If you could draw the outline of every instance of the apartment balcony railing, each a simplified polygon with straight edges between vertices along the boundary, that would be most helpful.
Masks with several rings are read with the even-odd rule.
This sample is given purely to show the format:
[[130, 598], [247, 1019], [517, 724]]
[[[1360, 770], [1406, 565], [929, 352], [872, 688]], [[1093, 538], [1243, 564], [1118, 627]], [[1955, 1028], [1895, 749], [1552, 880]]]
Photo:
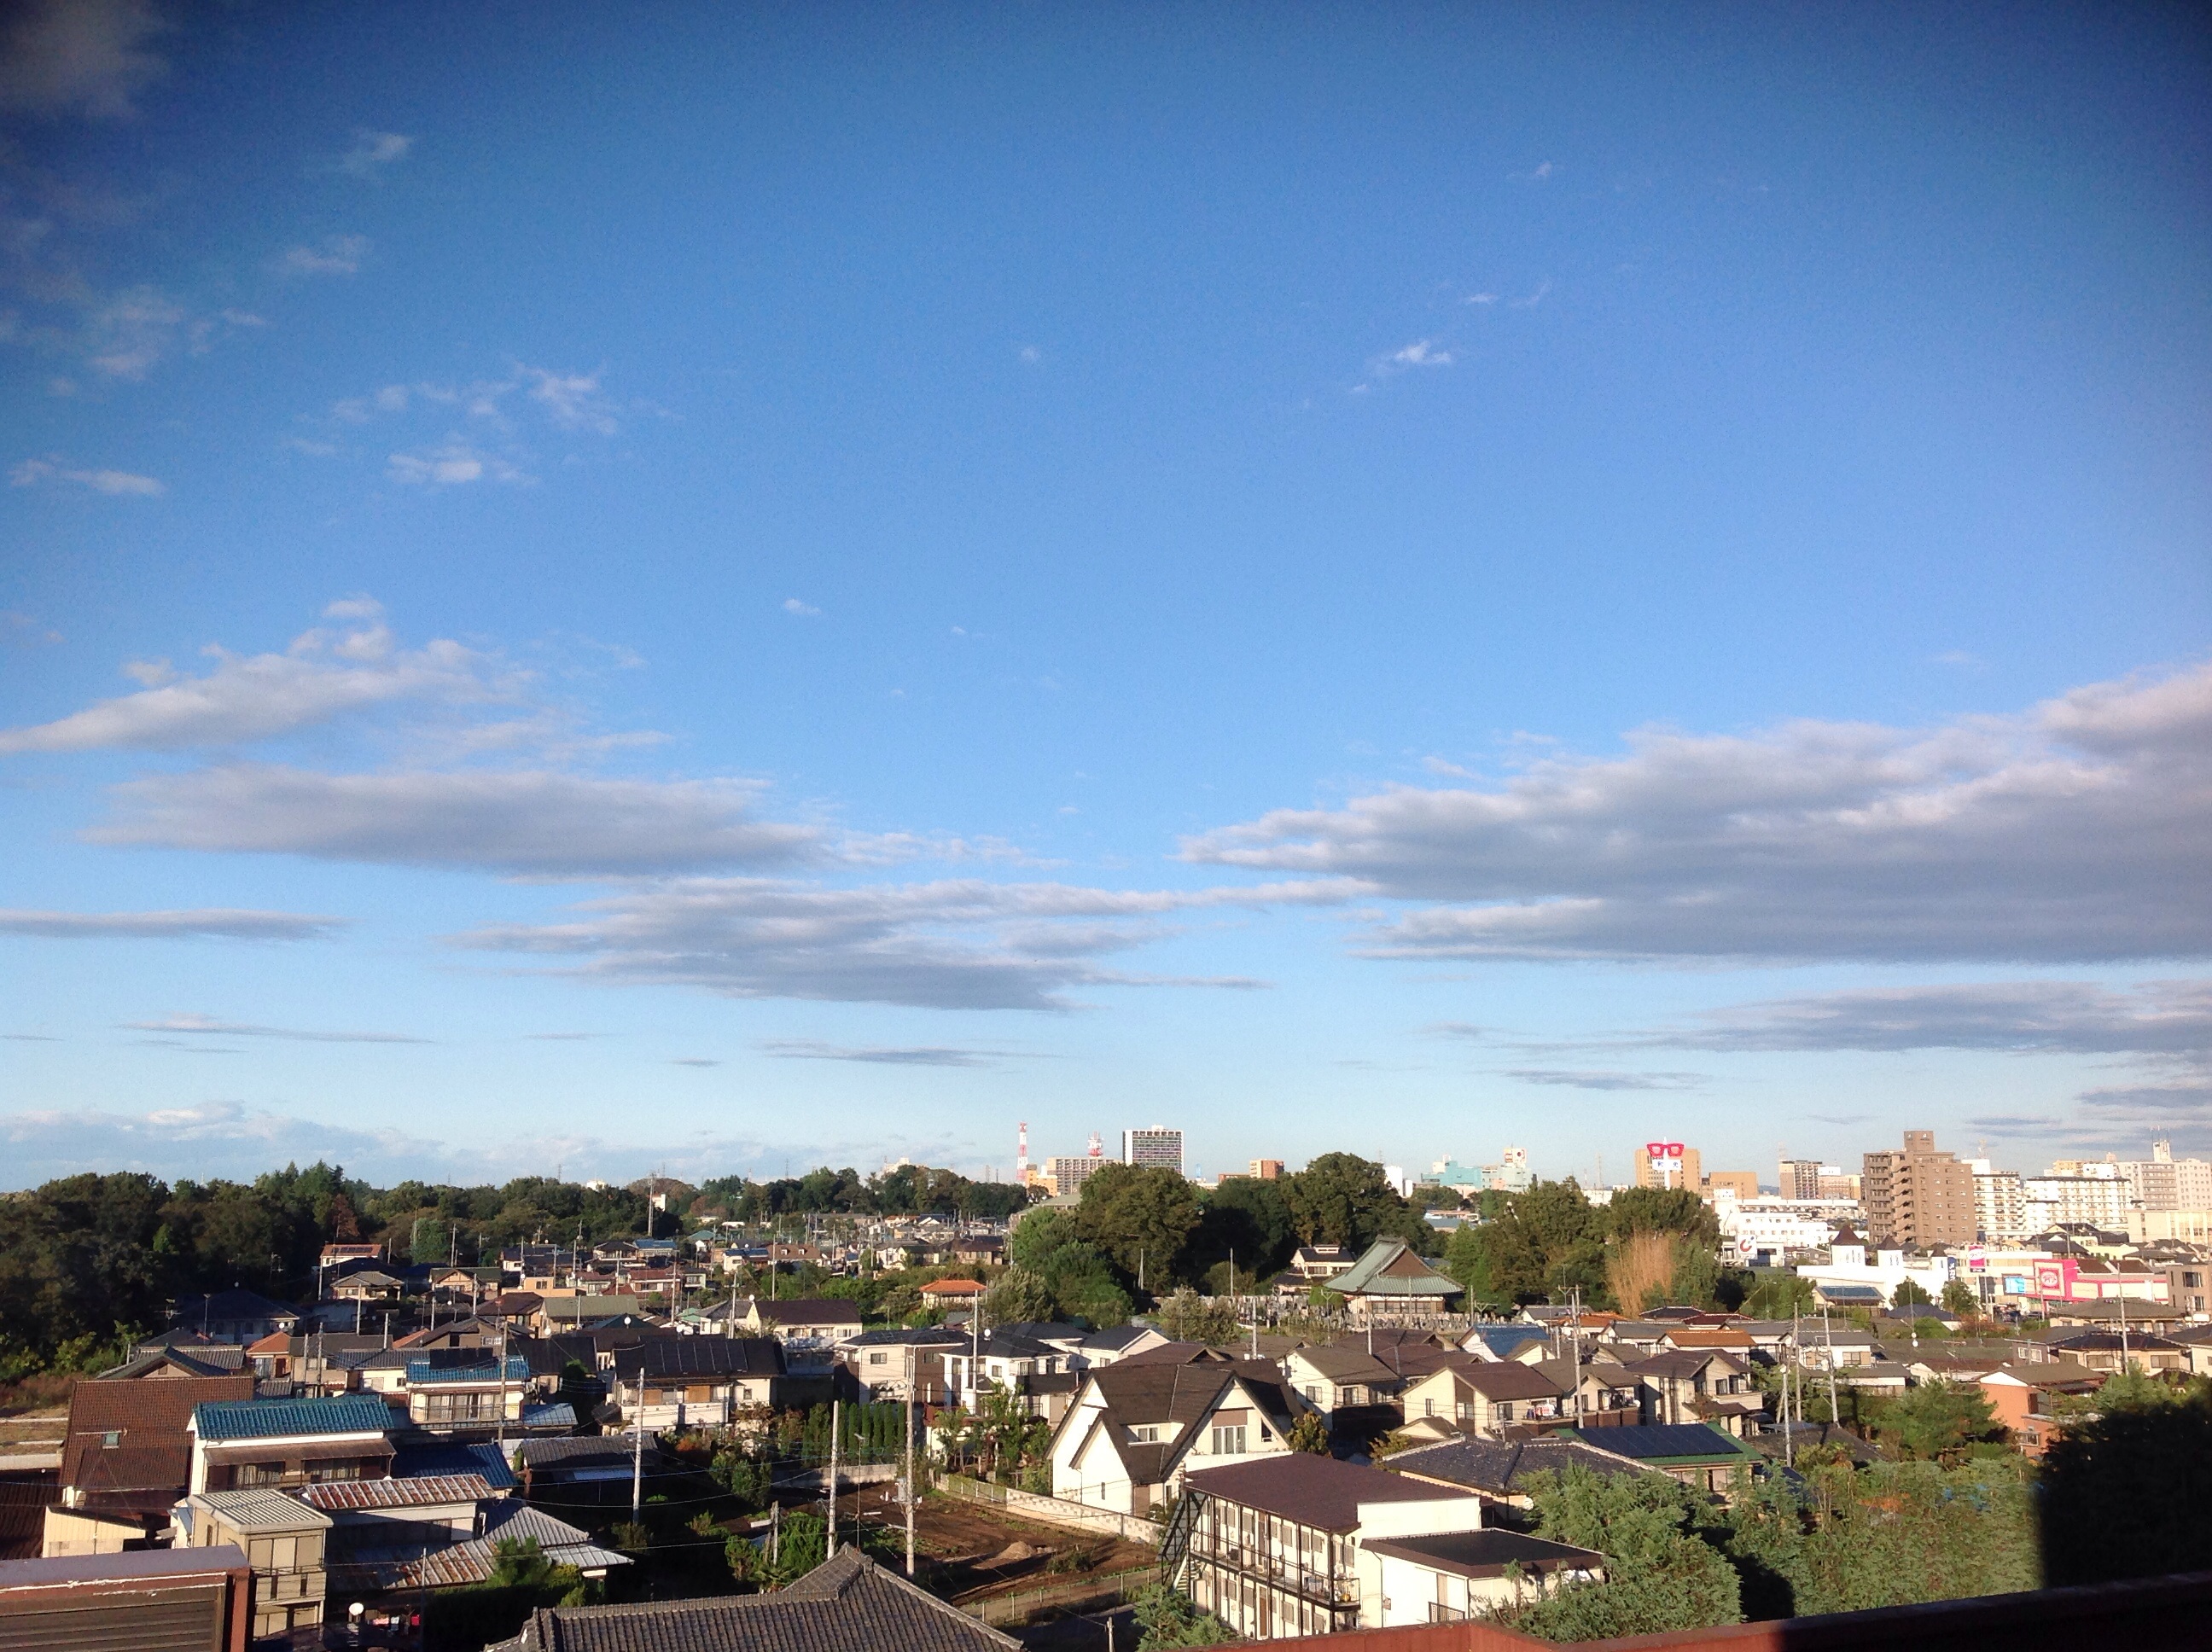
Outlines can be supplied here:
[[1255, 1547], [1232, 1543], [1207, 1543], [1202, 1540], [1191, 1546], [1190, 1558], [1210, 1562], [1264, 1582], [1308, 1601], [1330, 1606], [1358, 1605], [1360, 1591], [1356, 1577], [1341, 1575], [1333, 1576], [1311, 1570], [1304, 1564]]

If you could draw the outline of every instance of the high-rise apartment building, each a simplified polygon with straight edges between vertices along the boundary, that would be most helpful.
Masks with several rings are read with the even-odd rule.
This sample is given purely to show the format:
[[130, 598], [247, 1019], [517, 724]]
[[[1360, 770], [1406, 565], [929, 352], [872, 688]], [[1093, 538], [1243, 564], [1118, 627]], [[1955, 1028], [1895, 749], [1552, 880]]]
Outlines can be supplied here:
[[2112, 1167], [2087, 1163], [2081, 1169], [2092, 1174], [2031, 1176], [2022, 1179], [2026, 1220], [2032, 1233], [2039, 1233], [2060, 1224], [2087, 1224], [2108, 1231], [2124, 1231], [2133, 1193], [2129, 1181], [2116, 1175], [2093, 1174]]
[[1181, 1175], [1183, 1163], [1183, 1138], [1182, 1130], [1158, 1125], [1150, 1127], [1124, 1130], [1123, 1162], [1131, 1165], [1171, 1169]]
[[1822, 1200], [1860, 1200], [1863, 1189], [1863, 1177], [1857, 1174], [1846, 1174], [1839, 1165], [1825, 1164], [1820, 1167], [1818, 1197]]
[[1951, 1152], [1936, 1151], [1932, 1131], [1905, 1131], [1903, 1150], [1871, 1152], [1863, 1155], [1861, 1197], [1870, 1236], [1906, 1247], [1972, 1244], [1977, 1228], [1972, 1171]]
[[2170, 1141], [2154, 1141], [2150, 1160], [2119, 1163], [2118, 1169], [2130, 1184], [2133, 1200], [2146, 1212], [2195, 1211], [2212, 1207], [2212, 1163], [2202, 1159], [2173, 1159]]
[[1109, 1161], [1101, 1155], [1086, 1154], [1075, 1156], [1058, 1156], [1051, 1159], [1049, 1175], [1054, 1193], [1064, 1198], [1079, 1193], [1085, 1181]]
[[1780, 1161], [1778, 1184], [1779, 1196], [1785, 1199], [1812, 1200], [1820, 1198], [1820, 1181], [1823, 1167], [1818, 1160], [1785, 1159]]
[[1267, 1181], [1280, 1180], [1284, 1173], [1284, 1161], [1259, 1158], [1250, 1161], [1249, 1175], [1255, 1179]]
[[1701, 1157], [1698, 1149], [1671, 1144], [1680, 1149], [1679, 1156], [1663, 1151], [1655, 1155], [1650, 1149], [1662, 1144], [1639, 1144], [1632, 1155], [1635, 1171], [1634, 1185], [1639, 1187], [1664, 1187], [1698, 1192], [1702, 1186]]
[[2035, 1230], [2027, 1222], [2022, 1180], [2017, 1171], [1993, 1169], [1988, 1159], [1978, 1158], [1967, 1162], [1973, 1175], [1976, 1220], [1978, 1236], [1986, 1242], [2006, 1243], [2024, 1240]]

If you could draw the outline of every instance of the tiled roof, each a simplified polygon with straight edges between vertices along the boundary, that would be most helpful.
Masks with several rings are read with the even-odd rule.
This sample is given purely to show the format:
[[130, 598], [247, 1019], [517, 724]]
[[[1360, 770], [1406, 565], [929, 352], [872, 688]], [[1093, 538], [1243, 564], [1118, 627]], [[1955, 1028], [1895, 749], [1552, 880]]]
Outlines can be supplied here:
[[1430, 1268], [1402, 1240], [1378, 1239], [1350, 1270], [1327, 1282], [1330, 1290], [1346, 1295], [1422, 1296], [1460, 1296], [1464, 1290], [1457, 1282]]
[[1398, 1381], [1398, 1372], [1353, 1345], [1343, 1346], [1310, 1345], [1297, 1349], [1294, 1357], [1336, 1384], [1389, 1385]]
[[[182, 1488], [189, 1479], [190, 1443], [185, 1426], [201, 1402], [250, 1400], [254, 1379], [243, 1376], [174, 1378], [149, 1381], [97, 1379], [80, 1381], [73, 1389], [59, 1483], [88, 1491]], [[106, 1444], [109, 1433], [118, 1436], [113, 1448]]]
[[1587, 1445], [1636, 1461], [1656, 1461], [1697, 1457], [1742, 1457], [1750, 1455], [1738, 1441], [1712, 1428], [1699, 1424], [1632, 1425], [1589, 1430], [1581, 1436]]
[[[592, 1544], [587, 1533], [538, 1509], [517, 1503], [499, 1503], [487, 1511], [487, 1529], [481, 1536], [425, 1553], [417, 1541], [386, 1548], [355, 1546], [332, 1562], [331, 1586], [335, 1592], [366, 1588], [389, 1590], [467, 1586], [489, 1582], [498, 1562], [497, 1545], [505, 1540], [535, 1540], [545, 1558], [555, 1564], [595, 1570], [634, 1564], [629, 1557]], [[359, 1536], [373, 1533], [356, 1527]]]
[[1561, 1387], [1537, 1367], [1514, 1362], [1475, 1362], [1455, 1369], [1454, 1376], [1492, 1401], [1498, 1402], [1559, 1397], [1563, 1392]]
[[[1577, 1441], [1552, 1436], [1512, 1442], [1469, 1436], [1392, 1454], [1388, 1461], [1390, 1472], [1437, 1480], [1496, 1494], [1517, 1492], [1530, 1475], [1580, 1467], [1606, 1477], [1638, 1472], [1621, 1461], [1584, 1447]], [[1604, 1436], [1618, 1430], [1607, 1429], [1592, 1431]]]
[[785, 1368], [782, 1345], [773, 1337], [733, 1338], [724, 1336], [665, 1336], [643, 1339], [633, 1346], [615, 1351], [612, 1368], [626, 1379], [639, 1376], [781, 1375]]
[[1304, 1525], [1345, 1533], [1358, 1527], [1361, 1503], [1472, 1498], [1472, 1494], [1417, 1482], [1401, 1476], [1313, 1454], [1293, 1452], [1252, 1461], [1186, 1473], [1185, 1488], [1272, 1513]]
[[856, 1303], [836, 1299], [803, 1299], [773, 1301], [754, 1300], [753, 1308], [760, 1320], [782, 1324], [860, 1324], [864, 1317]]
[[193, 1411], [193, 1428], [204, 1441], [299, 1436], [386, 1431], [391, 1425], [392, 1412], [383, 1400], [373, 1395], [348, 1394], [323, 1399], [291, 1400], [256, 1400], [201, 1403]]
[[331, 1524], [327, 1515], [288, 1496], [263, 1488], [198, 1492], [191, 1501], [214, 1511], [236, 1529], [250, 1534], [324, 1529]]
[[336, 1509], [383, 1509], [479, 1501], [490, 1497], [494, 1491], [482, 1474], [470, 1473], [315, 1483], [302, 1488], [300, 1495], [311, 1506], [326, 1511]]
[[768, 1594], [613, 1606], [539, 1609], [517, 1640], [502, 1645], [523, 1652], [994, 1652], [1021, 1644], [877, 1565], [848, 1546], [789, 1587]]

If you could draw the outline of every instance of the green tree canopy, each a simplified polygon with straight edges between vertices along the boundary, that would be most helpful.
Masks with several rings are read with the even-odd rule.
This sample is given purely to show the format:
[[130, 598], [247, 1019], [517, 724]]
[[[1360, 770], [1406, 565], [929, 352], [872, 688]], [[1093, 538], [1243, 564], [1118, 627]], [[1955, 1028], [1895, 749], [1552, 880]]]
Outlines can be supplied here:
[[1183, 1274], [1185, 1246], [1201, 1219], [1194, 1188], [1179, 1173], [1166, 1168], [1109, 1163], [1093, 1172], [1085, 1181], [1074, 1219], [1078, 1236], [1108, 1258], [1126, 1280], [1141, 1280], [1146, 1288], [1157, 1291]]

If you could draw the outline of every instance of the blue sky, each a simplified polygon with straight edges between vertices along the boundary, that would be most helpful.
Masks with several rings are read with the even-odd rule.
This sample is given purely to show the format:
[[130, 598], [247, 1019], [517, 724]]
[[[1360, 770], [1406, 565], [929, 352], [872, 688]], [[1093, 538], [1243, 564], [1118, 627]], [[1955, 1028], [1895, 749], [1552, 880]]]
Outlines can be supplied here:
[[2212, 222], [2206, 33], [2189, 12], [1335, 8], [490, 9], [391, 13], [102, 2], [20, 9], [0, 50], [0, 1182], [124, 1164], [204, 1175], [327, 1152], [371, 1175], [697, 1173], [912, 1157], [1006, 1171], [1018, 1119], [1041, 1155], [1164, 1119], [1207, 1170], [1345, 1147], [1412, 1165], [1522, 1145], [1541, 1173], [1625, 1175], [1630, 1146], [1660, 1135], [1771, 1175], [1776, 1148], [1846, 1160], [1915, 1125], [2025, 1169], [2055, 1154], [2212, 1147]]

